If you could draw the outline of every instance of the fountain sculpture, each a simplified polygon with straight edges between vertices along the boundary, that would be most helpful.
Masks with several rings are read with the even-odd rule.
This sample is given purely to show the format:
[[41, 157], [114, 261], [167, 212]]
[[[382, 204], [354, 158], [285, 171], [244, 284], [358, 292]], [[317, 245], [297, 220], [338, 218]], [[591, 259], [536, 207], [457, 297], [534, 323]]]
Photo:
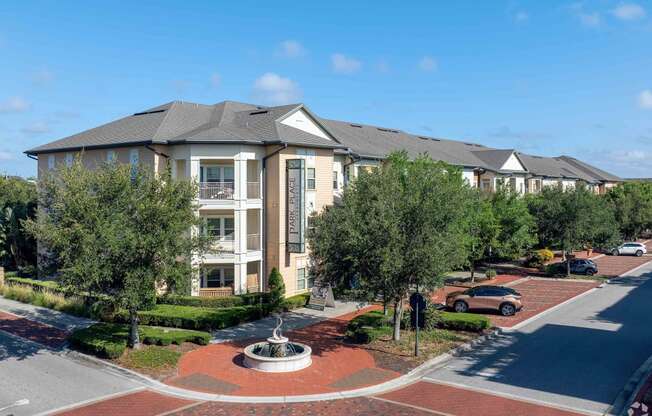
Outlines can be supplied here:
[[288, 338], [283, 336], [281, 330], [283, 320], [279, 315], [277, 318], [277, 324], [273, 331], [272, 337], [270, 337], [265, 341], [249, 345], [244, 350], [244, 362], [245, 366], [257, 370], [267, 372], [289, 372], [301, 370], [311, 365], [311, 348], [304, 344], [296, 342], [290, 342]]

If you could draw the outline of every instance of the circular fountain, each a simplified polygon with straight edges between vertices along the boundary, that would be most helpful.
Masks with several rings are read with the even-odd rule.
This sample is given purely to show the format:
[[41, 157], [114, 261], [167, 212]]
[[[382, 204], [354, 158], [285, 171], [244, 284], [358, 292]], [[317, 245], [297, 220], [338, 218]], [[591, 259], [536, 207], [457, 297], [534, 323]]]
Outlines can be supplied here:
[[288, 338], [283, 336], [280, 330], [283, 323], [283, 319], [279, 316], [277, 320], [277, 325], [273, 331], [273, 335], [265, 341], [249, 345], [244, 350], [244, 365], [253, 369], [265, 372], [289, 372], [301, 370], [311, 365], [311, 348], [307, 345], [296, 342], [290, 342]]

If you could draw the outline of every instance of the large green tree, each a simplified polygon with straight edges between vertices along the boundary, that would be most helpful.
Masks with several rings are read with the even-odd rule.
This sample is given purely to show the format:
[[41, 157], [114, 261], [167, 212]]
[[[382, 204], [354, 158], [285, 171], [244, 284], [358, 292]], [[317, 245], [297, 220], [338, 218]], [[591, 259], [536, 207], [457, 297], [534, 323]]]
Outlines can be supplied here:
[[[597, 195], [586, 187], [580, 184], [570, 189], [564, 189], [560, 186], [556, 187], [545, 187], [540, 194], [529, 199], [529, 210], [536, 219], [540, 245], [554, 247], [561, 249], [568, 255], [574, 250], [581, 249], [587, 246], [596, 247], [605, 247], [616, 243], [619, 238], [619, 232], [613, 211], [604, 197]], [[567, 274], [570, 275], [570, 263], [567, 261]]]
[[652, 183], [644, 182], [627, 182], [619, 186], [610, 189], [606, 196], [607, 200], [612, 204], [621, 233], [624, 238], [633, 240], [639, 237], [642, 231], [652, 228]]
[[476, 263], [487, 256], [493, 247], [498, 245], [498, 238], [501, 234], [501, 230], [500, 223], [494, 212], [493, 206], [490, 200], [482, 192], [474, 191], [467, 207], [465, 240], [467, 245], [468, 262], [471, 272], [471, 280], [474, 281]]
[[499, 226], [499, 230], [495, 244], [492, 248], [491, 253], [492, 257], [508, 259], [516, 259], [524, 255], [530, 247], [536, 243], [536, 226], [534, 218], [530, 214], [526, 200], [522, 196], [510, 191], [504, 187], [500, 187], [495, 193], [491, 195], [491, 202], [494, 214]]
[[69, 167], [60, 169], [55, 174], [44, 177], [39, 183], [39, 209], [37, 220], [26, 221], [28, 231], [43, 244], [59, 264], [59, 283], [70, 293], [86, 292], [107, 297], [116, 307], [128, 310], [130, 318], [129, 345], [139, 347], [137, 310], [153, 303], [157, 287], [166, 286], [169, 291], [188, 286], [192, 270], [190, 253], [202, 254], [207, 244], [207, 239], [189, 231], [199, 225], [193, 204], [198, 188], [193, 182], [172, 180], [168, 171], [158, 176], [149, 168], [138, 168], [117, 164], [106, 164], [94, 170], [86, 169], [79, 161]]
[[29, 266], [34, 266], [36, 262], [36, 244], [34, 240], [23, 228], [22, 221], [35, 216], [37, 198], [36, 185], [32, 182], [21, 178], [0, 176], [0, 232], [5, 236], [0, 241], [0, 256], [0, 264], [11, 269], [23, 269]]
[[463, 265], [467, 258], [464, 236], [465, 216], [470, 190], [462, 178], [460, 170], [424, 155], [410, 160], [405, 152], [397, 152], [390, 155], [383, 165], [375, 172], [361, 174], [344, 193], [341, 205], [331, 207], [315, 218], [315, 230], [309, 237], [314, 272], [318, 279], [349, 285], [360, 298], [371, 299], [381, 296], [392, 303], [394, 308], [394, 340], [400, 340], [400, 324], [404, 304], [410, 292], [418, 284], [421, 290], [432, 290], [441, 285], [444, 274], [454, 268]]

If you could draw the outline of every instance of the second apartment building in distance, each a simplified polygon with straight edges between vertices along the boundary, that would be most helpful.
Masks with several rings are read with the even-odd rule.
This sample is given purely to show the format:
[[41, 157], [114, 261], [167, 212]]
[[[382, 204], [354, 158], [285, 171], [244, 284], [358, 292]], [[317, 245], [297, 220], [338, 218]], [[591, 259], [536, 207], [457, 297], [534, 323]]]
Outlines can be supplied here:
[[219, 296], [265, 290], [265, 278], [274, 266], [284, 275], [287, 296], [307, 291], [314, 284], [308, 272], [309, 258], [305, 235], [310, 215], [337, 201], [345, 187], [363, 170], [374, 169], [392, 151], [405, 150], [412, 156], [422, 153], [460, 167], [469, 184], [489, 192], [502, 185], [518, 193], [539, 192], [544, 186], [557, 185], [571, 187], [581, 182], [601, 193], [621, 182], [620, 178], [566, 155], [552, 158], [525, 154], [512, 149], [492, 149], [479, 144], [412, 135], [399, 130], [320, 118], [302, 104], [273, 107], [266, 107], [229, 101], [208, 105], [174, 101], [29, 150], [27, 154], [38, 159], [39, 176], [53, 172], [61, 165], [70, 165], [77, 157], [90, 169], [102, 163], [113, 162], [145, 165], [157, 172], [170, 168], [175, 180], [194, 180], [199, 183], [198, 214], [204, 219], [200, 232], [214, 236], [219, 250], [201, 259], [200, 274], [193, 276], [192, 295]]

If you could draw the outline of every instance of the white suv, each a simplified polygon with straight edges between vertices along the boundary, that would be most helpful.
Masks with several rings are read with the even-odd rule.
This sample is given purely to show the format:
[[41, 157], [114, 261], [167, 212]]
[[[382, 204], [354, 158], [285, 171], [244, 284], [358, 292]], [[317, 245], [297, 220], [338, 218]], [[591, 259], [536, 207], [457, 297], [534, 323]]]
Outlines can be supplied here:
[[633, 242], [628, 242], [630, 243], [625, 243], [618, 247], [613, 249], [611, 253], [613, 255], [632, 255], [641, 256], [647, 253], [647, 250], [645, 245], [641, 243]]

